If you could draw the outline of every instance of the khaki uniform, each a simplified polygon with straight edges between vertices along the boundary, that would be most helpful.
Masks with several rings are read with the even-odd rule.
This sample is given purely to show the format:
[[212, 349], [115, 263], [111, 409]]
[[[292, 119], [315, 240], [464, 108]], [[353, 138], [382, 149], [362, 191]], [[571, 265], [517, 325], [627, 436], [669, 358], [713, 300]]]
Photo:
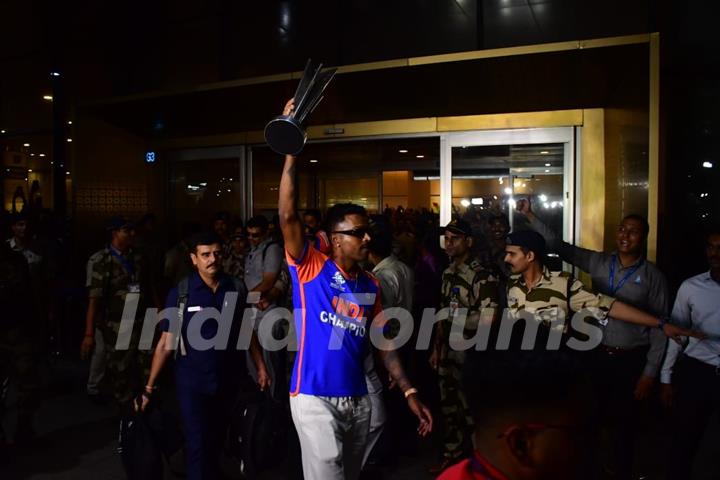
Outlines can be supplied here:
[[[439, 371], [439, 383], [441, 399], [441, 410], [444, 421], [443, 439], [444, 455], [450, 458], [457, 458], [471, 448], [470, 436], [473, 425], [472, 419], [465, 396], [461, 388], [463, 366], [465, 361], [465, 351], [454, 351], [448, 343], [451, 330], [451, 319], [443, 320], [442, 327], [445, 333], [445, 342], [441, 349]], [[453, 288], [459, 288], [459, 308], [468, 310], [467, 320], [463, 334], [467, 338], [474, 336], [477, 330], [480, 319], [492, 319], [497, 314], [498, 302], [498, 280], [474, 258], [470, 258], [460, 266], [453, 263], [443, 272], [441, 291], [441, 308], [449, 307]]]
[[522, 275], [515, 275], [510, 278], [507, 291], [508, 311], [509, 315], [517, 315], [522, 311], [532, 313], [536, 320], [548, 327], [556, 320], [564, 318], [565, 322], [560, 325], [559, 321], [553, 328], [563, 329], [563, 333], [567, 333], [570, 322], [570, 317], [576, 312], [583, 310], [587, 312], [599, 323], [603, 325], [607, 323], [606, 318], [615, 299], [606, 295], [594, 293], [581, 282], [565, 272], [552, 272], [544, 266], [541, 280], [529, 292]]
[[239, 254], [234, 251], [234, 249], [230, 248], [224, 253], [223, 260], [223, 271], [229, 275], [239, 279], [243, 279], [245, 270], [246, 255], [244, 252]]
[[[146, 304], [145, 300], [150, 287], [146, 280], [146, 273], [141, 256], [131, 250], [125, 256], [126, 266], [108, 247], [91, 255], [87, 265], [87, 283], [89, 299], [99, 299], [99, 318], [96, 318], [96, 327], [100, 330], [105, 345], [106, 369], [103, 381], [121, 407], [127, 407], [149, 373], [152, 351], [139, 351], [138, 345], [141, 334]], [[130, 347], [126, 350], [115, 350], [126, 295], [137, 285], [141, 294], [131, 338]]]

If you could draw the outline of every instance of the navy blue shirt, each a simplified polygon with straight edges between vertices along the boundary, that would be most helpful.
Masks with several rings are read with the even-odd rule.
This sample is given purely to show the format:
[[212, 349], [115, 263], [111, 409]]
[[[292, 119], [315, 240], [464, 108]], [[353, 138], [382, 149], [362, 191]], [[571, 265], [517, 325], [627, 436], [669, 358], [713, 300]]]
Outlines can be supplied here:
[[[183, 318], [182, 336], [185, 347], [185, 356], [178, 351], [175, 367], [176, 378], [178, 386], [191, 387], [207, 393], [215, 393], [220, 387], [236, 385], [247, 378], [245, 351], [236, 349], [245, 303], [245, 291], [239, 292], [232, 320], [229, 337], [227, 343], [223, 342], [224, 350], [213, 347], [205, 350], [197, 350], [188, 339], [187, 333], [197, 313], [209, 308], [215, 308], [219, 314], [223, 313], [223, 308], [227, 309], [225, 298], [226, 293], [237, 291], [236, 284], [232, 277], [221, 273], [218, 288], [214, 293], [205, 283], [196, 271], [189, 276], [188, 295]], [[220, 315], [215, 319], [206, 319], [201, 327], [200, 332], [203, 339], [213, 339], [217, 335]], [[178, 286], [169, 291], [166, 302], [166, 308], [178, 307]], [[169, 329], [169, 321], [163, 320], [158, 327], [164, 332]]]

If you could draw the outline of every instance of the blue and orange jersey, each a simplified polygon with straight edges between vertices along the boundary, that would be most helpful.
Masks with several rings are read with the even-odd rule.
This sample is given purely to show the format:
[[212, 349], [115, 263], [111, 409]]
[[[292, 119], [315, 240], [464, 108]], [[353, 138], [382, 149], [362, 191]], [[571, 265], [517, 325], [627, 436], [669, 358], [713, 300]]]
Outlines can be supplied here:
[[298, 349], [290, 385], [290, 395], [303, 394], [334, 397], [359, 396], [367, 394], [364, 370], [364, 360], [369, 347], [368, 337], [372, 322], [381, 310], [380, 288], [378, 280], [367, 272], [359, 271], [354, 277], [346, 273], [328, 257], [306, 242], [303, 254], [298, 260], [286, 253], [293, 286], [294, 318], [298, 340]]

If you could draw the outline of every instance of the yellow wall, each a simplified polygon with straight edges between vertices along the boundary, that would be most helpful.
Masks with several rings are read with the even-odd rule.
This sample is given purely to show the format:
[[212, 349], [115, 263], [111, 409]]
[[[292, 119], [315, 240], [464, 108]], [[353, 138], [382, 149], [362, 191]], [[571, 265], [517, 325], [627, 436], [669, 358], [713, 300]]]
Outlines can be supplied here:
[[603, 250], [605, 217], [605, 166], [604, 113], [602, 109], [585, 109], [583, 113], [583, 127], [580, 169], [580, 199], [581, 203], [579, 233], [578, 242], [580, 246], [595, 250]]
[[605, 224], [605, 248], [612, 251], [615, 247], [615, 232], [621, 218], [632, 213], [648, 216], [648, 135], [649, 121], [648, 112], [620, 109], [605, 109], [605, 164], [606, 168], [605, 187], [606, 201]]

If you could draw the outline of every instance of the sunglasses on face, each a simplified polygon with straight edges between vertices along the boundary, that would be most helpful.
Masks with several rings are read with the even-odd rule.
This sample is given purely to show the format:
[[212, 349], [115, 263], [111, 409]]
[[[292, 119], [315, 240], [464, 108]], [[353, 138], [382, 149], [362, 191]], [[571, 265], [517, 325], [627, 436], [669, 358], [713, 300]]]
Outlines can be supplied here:
[[332, 231], [331, 234], [343, 234], [355, 237], [356, 238], [363, 239], [366, 235], [371, 236], [371, 231], [370, 227], [364, 226], [366, 227], [357, 227], [350, 230], [346, 230]]

